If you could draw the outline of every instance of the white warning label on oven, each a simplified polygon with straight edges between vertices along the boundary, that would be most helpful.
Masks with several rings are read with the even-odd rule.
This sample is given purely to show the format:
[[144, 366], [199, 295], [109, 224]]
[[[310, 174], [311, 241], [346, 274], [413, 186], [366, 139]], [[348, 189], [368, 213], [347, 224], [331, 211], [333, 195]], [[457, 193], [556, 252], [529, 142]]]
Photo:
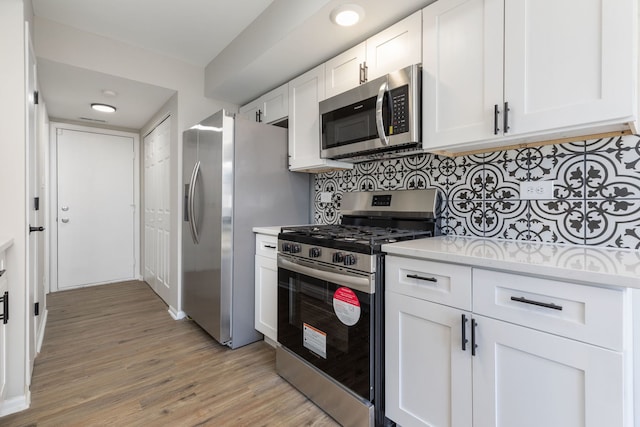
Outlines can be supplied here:
[[359, 301], [356, 294], [350, 289], [345, 287], [341, 287], [336, 290], [333, 297], [333, 306], [335, 314], [341, 322], [348, 326], [352, 326], [356, 324], [360, 318], [361, 312], [360, 302]]
[[303, 323], [303, 343], [304, 347], [310, 350], [325, 359], [327, 358], [326, 351], [326, 334], [318, 329], [308, 324]]

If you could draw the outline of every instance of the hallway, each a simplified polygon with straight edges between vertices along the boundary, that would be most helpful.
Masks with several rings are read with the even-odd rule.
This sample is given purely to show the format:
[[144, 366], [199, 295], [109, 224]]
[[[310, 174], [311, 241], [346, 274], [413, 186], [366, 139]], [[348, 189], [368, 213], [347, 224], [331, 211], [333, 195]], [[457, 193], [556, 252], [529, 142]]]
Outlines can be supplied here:
[[336, 426], [333, 420], [295, 390], [275, 373], [275, 350], [262, 341], [234, 350], [221, 346], [191, 321], [173, 321], [164, 302], [143, 282], [133, 281], [48, 294], [49, 317], [41, 352], [36, 360], [31, 388], [31, 409], [0, 419], [2, 426], [262, 426]]

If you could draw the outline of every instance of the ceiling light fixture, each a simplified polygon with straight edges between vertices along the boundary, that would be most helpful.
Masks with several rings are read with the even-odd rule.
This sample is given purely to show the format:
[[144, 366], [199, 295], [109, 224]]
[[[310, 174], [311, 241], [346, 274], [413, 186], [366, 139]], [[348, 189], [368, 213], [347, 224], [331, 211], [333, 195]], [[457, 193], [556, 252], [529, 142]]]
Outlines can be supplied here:
[[331, 21], [336, 24], [342, 26], [350, 26], [354, 25], [364, 18], [364, 10], [361, 6], [354, 4], [343, 4], [333, 9], [330, 15]]
[[98, 111], [108, 113], [112, 113], [116, 111], [116, 108], [110, 105], [99, 103], [91, 103], [91, 108]]

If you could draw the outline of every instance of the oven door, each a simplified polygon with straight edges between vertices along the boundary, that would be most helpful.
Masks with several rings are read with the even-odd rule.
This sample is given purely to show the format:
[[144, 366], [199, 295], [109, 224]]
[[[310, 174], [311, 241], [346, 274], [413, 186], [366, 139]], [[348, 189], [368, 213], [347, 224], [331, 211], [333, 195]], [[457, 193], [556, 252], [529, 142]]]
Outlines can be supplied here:
[[373, 401], [373, 348], [374, 344], [372, 307], [374, 307], [374, 294], [371, 290], [373, 279], [372, 275], [345, 274], [338, 272], [325, 271], [309, 262], [298, 262], [289, 257], [278, 254], [278, 343], [321, 371], [368, 401]]

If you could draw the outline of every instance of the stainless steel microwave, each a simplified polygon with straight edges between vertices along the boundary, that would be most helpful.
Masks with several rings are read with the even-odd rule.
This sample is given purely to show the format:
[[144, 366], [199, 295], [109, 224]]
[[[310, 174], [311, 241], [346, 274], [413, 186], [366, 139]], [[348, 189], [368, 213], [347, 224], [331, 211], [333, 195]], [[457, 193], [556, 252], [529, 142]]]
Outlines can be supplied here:
[[421, 149], [421, 77], [422, 69], [420, 64], [416, 64], [367, 82], [355, 88], [320, 102], [321, 140], [321, 157], [329, 159], [352, 160], [361, 160], [378, 157], [384, 153]]

